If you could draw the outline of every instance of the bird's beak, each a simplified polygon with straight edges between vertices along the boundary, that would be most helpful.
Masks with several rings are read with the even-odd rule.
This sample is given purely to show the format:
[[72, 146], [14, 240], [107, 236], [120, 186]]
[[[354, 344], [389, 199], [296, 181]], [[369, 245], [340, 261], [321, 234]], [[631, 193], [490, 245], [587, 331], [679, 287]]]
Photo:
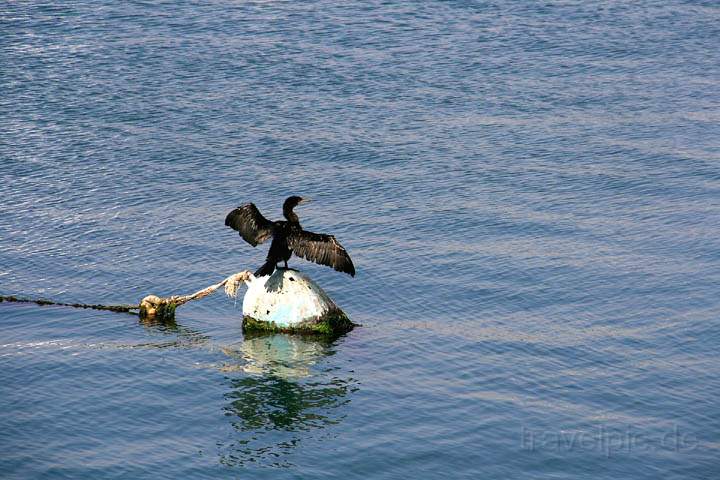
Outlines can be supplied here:
[[299, 203], [300, 204], [308, 203], [312, 201], [310, 198], [302, 198]]

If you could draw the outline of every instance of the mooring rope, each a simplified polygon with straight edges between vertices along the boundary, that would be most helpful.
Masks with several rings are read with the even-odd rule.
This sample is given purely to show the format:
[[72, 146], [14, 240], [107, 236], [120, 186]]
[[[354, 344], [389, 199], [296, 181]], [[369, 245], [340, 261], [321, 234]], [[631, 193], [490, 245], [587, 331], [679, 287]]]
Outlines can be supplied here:
[[22, 298], [14, 296], [0, 296], [0, 303], [5, 302], [30, 303], [34, 303], [41, 306], [50, 306], [48, 305], [99, 310], [104, 310], [122, 313], [133, 313], [132, 310], [139, 310], [140, 306], [138, 305], [109, 305], [93, 304], [71, 303], [58, 302], [42, 299], [36, 299]]
[[244, 271], [229, 276], [220, 282], [209, 286], [190, 295], [175, 295], [168, 297], [159, 297], [155, 295], [147, 295], [136, 305], [114, 305], [71, 303], [57, 302], [44, 299], [32, 299], [13, 296], [0, 296], [0, 302], [34, 303], [41, 306], [59, 306], [88, 309], [101, 310], [123, 313], [138, 314], [142, 318], [155, 318], [170, 319], [174, 317], [175, 308], [190, 301], [200, 299], [212, 293], [224, 285], [226, 295], [236, 298], [238, 289], [242, 282], [252, 279], [254, 275], [249, 271]]

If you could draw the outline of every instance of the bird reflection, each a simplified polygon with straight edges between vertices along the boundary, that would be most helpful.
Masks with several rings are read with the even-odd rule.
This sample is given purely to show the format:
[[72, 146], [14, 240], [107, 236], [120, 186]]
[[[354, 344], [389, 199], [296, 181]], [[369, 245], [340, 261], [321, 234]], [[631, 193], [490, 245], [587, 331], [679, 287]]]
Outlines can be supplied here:
[[322, 358], [334, 354], [332, 340], [281, 334], [249, 337], [235, 350], [229, 349], [225, 353], [244, 364], [239, 370], [251, 374], [230, 379], [230, 391], [224, 395], [228, 403], [223, 409], [239, 435], [222, 447], [221, 462], [231, 466], [240, 466], [248, 463], [267, 462], [274, 466], [291, 466], [284, 457], [295, 449], [302, 442], [314, 436], [322, 436], [326, 427], [339, 423], [344, 415], [341, 406], [349, 402], [347, 395], [358, 388], [355, 379], [337, 377], [337, 369], [321, 368]]

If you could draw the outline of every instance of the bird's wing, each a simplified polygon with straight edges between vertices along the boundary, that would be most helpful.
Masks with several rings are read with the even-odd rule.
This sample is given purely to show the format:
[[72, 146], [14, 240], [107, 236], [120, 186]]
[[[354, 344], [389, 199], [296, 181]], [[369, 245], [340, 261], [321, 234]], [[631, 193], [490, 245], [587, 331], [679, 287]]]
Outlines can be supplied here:
[[230, 227], [239, 232], [243, 239], [253, 246], [262, 243], [272, 236], [273, 230], [273, 223], [264, 217], [253, 203], [249, 203], [240, 206], [229, 213], [225, 220], [225, 225]]
[[351, 259], [346, 251], [337, 241], [333, 235], [319, 234], [302, 230], [291, 232], [287, 239], [288, 245], [296, 255], [319, 264], [330, 266], [336, 270], [342, 272], [347, 273], [354, 277], [355, 273], [355, 269]]

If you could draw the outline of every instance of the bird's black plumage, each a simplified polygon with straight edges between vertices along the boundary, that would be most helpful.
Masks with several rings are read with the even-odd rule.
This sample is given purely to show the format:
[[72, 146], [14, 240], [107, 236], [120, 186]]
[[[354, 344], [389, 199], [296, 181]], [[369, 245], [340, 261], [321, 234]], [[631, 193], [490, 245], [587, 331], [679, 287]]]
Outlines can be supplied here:
[[296, 196], [291, 196], [284, 201], [283, 210], [285, 221], [270, 221], [264, 217], [253, 203], [244, 204], [230, 212], [225, 219], [225, 225], [235, 229], [245, 241], [254, 246], [264, 242], [272, 236], [272, 240], [265, 264], [255, 272], [255, 276], [270, 275], [275, 270], [277, 262], [284, 262], [287, 268], [287, 262], [293, 253], [308, 260], [331, 267], [338, 271], [347, 273], [354, 277], [355, 273], [354, 265], [347, 252], [332, 235], [319, 234], [303, 230], [299, 222], [299, 218], [293, 211], [294, 207], [306, 200]]

